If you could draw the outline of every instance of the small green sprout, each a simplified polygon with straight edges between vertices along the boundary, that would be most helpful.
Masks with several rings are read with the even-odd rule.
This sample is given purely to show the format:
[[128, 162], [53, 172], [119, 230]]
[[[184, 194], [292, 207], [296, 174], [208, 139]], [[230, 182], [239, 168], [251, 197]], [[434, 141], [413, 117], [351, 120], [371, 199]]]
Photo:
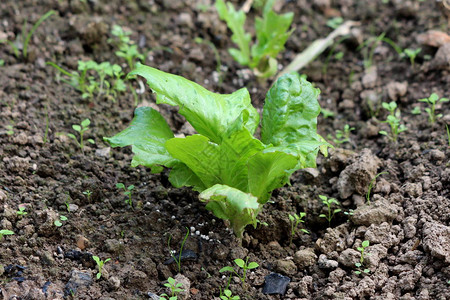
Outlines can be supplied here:
[[[77, 144], [81, 149], [83, 152], [84, 146], [84, 132], [88, 130], [89, 129], [90, 121], [89, 119], [86, 119], [82, 121], [80, 125], [72, 125], [73, 130], [74, 130], [78, 132], [80, 136], [80, 140], [78, 140], [74, 134], [67, 134], [67, 136], [73, 139], [74, 139]], [[95, 144], [95, 141], [92, 139], [88, 139], [87, 141], [92, 144]]]
[[448, 125], [446, 123], [446, 128], [448, 139], [448, 143], [450, 147], [450, 130]]
[[253, 262], [248, 263], [248, 256], [245, 261], [241, 259], [235, 259], [234, 261], [237, 266], [243, 270], [242, 275], [242, 277], [233, 267], [229, 266], [224, 267], [218, 271], [221, 273], [226, 272], [231, 272], [229, 280], [229, 283], [231, 279], [231, 275], [234, 273], [241, 281], [242, 285], [242, 287], [244, 287], [246, 279], [247, 271], [259, 267], [259, 263]]
[[179, 293], [184, 291], [185, 290], [181, 289], [182, 285], [181, 283], [176, 283], [175, 279], [174, 279], [171, 277], [169, 277], [167, 281], [169, 281], [163, 285], [171, 290], [170, 291], [170, 296], [166, 294], [165, 293], [161, 295], [160, 300], [176, 300], [178, 299], [177, 296]]
[[[38, 20], [33, 26], [29, 32], [27, 32], [26, 27], [26, 20], [24, 23], [22, 27], [21, 40], [17, 40], [13, 42], [8, 40], [0, 40], [0, 43], [8, 43], [11, 47], [16, 58], [20, 58], [21, 54], [23, 59], [27, 59], [28, 53], [28, 46], [30, 41], [33, 34], [36, 30], [41, 24], [42, 23], [52, 15], [58, 13], [54, 10], [50, 10], [45, 14], [38, 19]], [[22, 44], [22, 53], [20, 53], [18, 44]]]
[[420, 102], [424, 102], [429, 104], [432, 107], [428, 107], [424, 110], [428, 113], [429, 117], [429, 122], [433, 125], [436, 121], [436, 119], [442, 117], [442, 113], [437, 115], [435, 113], [436, 104], [440, 102], [444, 103], [450, 101], [448, 98], [440, 98], [439, 100], [439, 96], [435, 93], [433, 93], [427, 98], [419, 99]]
[[[289, 219], [291, 224], [291, 232], [289, 246], [292, 244], [293, 238], [296, 233], [298, 229], [298, 224], [306, 222], [302, 219], [306, 216], [306, 213], [305, 212], [301, 212], [298, 216], [295, 212], [293, 215], [289, 215]], [[299, 229], [303, 232], [307, 234], [309, 234], [309, 231], [305, 229]]]
[[108, 258], [104, 260], [102, 260], [97, 256], [92, 256], [93, 260], [96, 262], [98, 270], [98, 272], [96, 276], [97, 279], [100, 279], [102, 275], [102, 273], [103, 267], [105, 263], [111, 260], [111, 258]]
[[354, 210], [353, 209], [349, 209], [349, 211], [345, 211], [344, 214], [348, 216], [353, 216], [354, 214]]
[[415, 108], [411, 110], [411, 113], [415, 115], [418, 115], [422, 113], [421, 108], [417, 106], [415, 107], [413, 107]]
[[322, 201], [322, 203], [326, 205], [328, 213], [326, 214], [320, 214], [319, 217], [324, 218], [329, 222], [329, 225], [331, 225], [331, 221], [336, 213], [341, 212], [341, 209], [333, 209], [330, 207], [334, 204], [336, 205], [340, 205], [340, 203], [334, 198], [329, 198], [323, 195], [319, 195], [319, 197]]
[[0, 230], [0, 241], [2, 240], [4, 235], [13, 235], [14, 233], [13, 231], [4, 229], [2, 230]]
[[324, 119], [327, 119], [329, 117], [334, 117], [334, 115], [335, 115], [333, 111], [326, 109], [321, 109], [321, 113], [322, 113]]
[[403, 50], [404, 55], [406, 55], [410, 60], [412, 66], [414, 67], [415, 60], [417, 55], [421, 52], [421, 48], [414, 49], [408, 48], [407, 48]]
[[355, 130], [355, 127], [351, 127], [347, 124], [346, 123], [343, 130], [336, 130], [335, 137], [334, 139], [330, 134], [328, 137], [328, 138], [333, 140], [334, 143], [338, 144], [342, 144], [348, 142], [350, 142], [350, 132]]
[[389, 103], [384, 102], [382, 103], [382, 107], [389, 111], [390, 113], [387, 117], [386, 121], [381, 122], [383, 123], [387, 123], [389, 124], [391, 128], [391, 132], [390, 134], [384, 130], [380, 131], [379, 130], [379, 134], [387, 136], [388, 138], [394, 142], [398, 142], [397, 141], [398, 134], [407, 130], [406, 126], [402, 124], [400, 124], [401, 119], [400, 118], [401, 114], [399, 109], [397, 109], [397, 104], [393, 101]]
[[237, 296], [232, 296], [232, 294], [231, 290], [227, 289], [226, 288], [223, 292], [223, 295], [220, 296], [220, 299], [223, 300], [239, 300], [240, 298], [240, 296], [236, 295]]
[[355, 274], [359, 275], [362, 273], [366, 273], [366, 274], [370, 273], [370, 270], [366, 268], [361, 271], [361, 267], [362, 267], [364, 263], [365, 255], [370, 255], [370, 253], [365, 253], [365, 249], [370, 245], [370, 241], [366, 240], [362, 242], [361, 247], [357, 247], [357, 250], [361, 252], [360, 260], [358, 263], [354, 263], [358, 270], [354, 272], [356, 273]]
[[344, 22], [344, 19], [341, 17], [336, 17], [329, 19], [326, 23], [326, 25], [333, 29], [335, 29]]
[[61, 215], [59, 219], [54, 221], [54, 224], [56, 227], [60, 227], [64, 224], [60, 221], [66, 221], [69, 219], [66, 216], [62, 215]]
[[[93, 192], [89, 190], [85, 190], [87, 191], [83, 191], [82, 193], [87, 196], [87, 199], [90, 203], [91, 197], [91, 196]], [[66, 205], [68, 209], [68, 204], [66, 204]]]
[[15, 213], [20, 216], [24, 216], [28, 214], [25, 210], [26, 210], [26, 206], [24, 205], [19, 205], [18, 209], [19, 210]]
[[[125, 59], [129, 65], [130, 69], [134, 69], [135, 63], [137, 59], [142, 62], [145, 60], [145, 56], [139, 52], [137, 45], [134, 45], [130, 38], [131, 32], [125, 31], [122, 27], [118, 25], [114, 25], [111, 34], [117, 37], [120, 40], [117, 42], [119, 50], [115, 52], [116, 55]], [[110, 39], [107, 41], [114, 43], [114, 39]]]
[[124, 195], [128, 196], [128, 200], [127, 198], [126, 203], [132, 207], [132, 190], [136, 187], [133, 185], [131, 185], [127, 187], [122, 183], [117, 183], [116, 186], [118, 188], [124, 190]]
[[7, 125], [5, 126], [7, 130], [6, 133], [9, 137], [10, 136], [14, 134], [14, 129], [12, 125]]
[[180, 249], [177, 258], [175, 254], [174, 255], [175, 251], [172, 251], [171, 248], [170, 244], [172, 237], [172, 235], [169, 236], [168, 243], [168, 247], [172, 258], [173, 258], [177, 265], [178, 271], [180, 274], [181, 270], [181, 258], [184, 246], [188, 237], [190, 232], [189, 228], [185, 227], [187, 231], [187, 232], [182, 242], [181, 243]]
[[389, 172], [380, 172], [370, 181], [368, 189], [366, 196], [366, 199], [369, 206], [371, 204], [370, 199], [371, 192], [375, 182], [378, 177], [384, 174], [389, 174]]

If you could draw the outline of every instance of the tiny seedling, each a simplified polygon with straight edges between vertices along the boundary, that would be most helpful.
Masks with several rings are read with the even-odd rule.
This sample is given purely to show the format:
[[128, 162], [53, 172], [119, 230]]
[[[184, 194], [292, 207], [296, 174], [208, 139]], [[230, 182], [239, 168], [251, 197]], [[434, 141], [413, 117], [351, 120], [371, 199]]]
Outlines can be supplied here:
[[[298, 230], [298, 224], [306, 222], [302, 219], [306, 216], [306, 213], [305, 212], [301, 212], [298, 216], [295, 212], [293, 215], [289, 215], [289, 219], [291, 224], [291, 232], [289, 245], [291, 245], [293, 240], [294, 235], [295, 235]], [[305, 229], [299, 229], [303, 232], [307, 234], [309, 234], [309, 231]]]
[[382, 175], [385, 174], [389, 174], [389, 172], [380, 172], [370, 181], [368, 189], [366, 196], [366, 199], [369, 206], [371, 204], [370, 199], [371, 192], [377, 178]]
[[221, 300], [239, 300], [240, 298], [241, 297], [237, 295], [233, 296], [232, 297], [232, 293], [231, 290], [227, 289], [226, 288], [223, 292], [223, 293], [220, 297]]
[[336, 17], [329, 19], [326, 23], [326, 25], [333, 29], [335, 29], [344, 22], [344, 19], [341, 17]]
[[[86, 119], [82, 121], [80, 125], [75, 124], [73, 125], [72, 126], [73, 130], [77, 131], [78, 132], [80, 136], [80, 140], [78, 140], [74, 134], [69, 133], [67, 136], [73, 139], [74, 139], [77, 144], [81, 149], [83, 152], [84, 146], [84, 133], [89, 129], [90, 121], [89, 119]], [[95, 144], [95, 141], [92, 139], [88, 139], [87, 141], [92, 144]]]
[[324, 119], [326, 119], [330, 117], [334, 117], [334, 115], [335, 115], [333, 111], [326, 109], [322, 109], [321, 112], [323, 116]]
[[408, 57], [409, 57], [411, 64], [414, 67], [415, 60], [417, 56], [421, 51], [421, 48], [419, 48], [415, 49], [407, 48], [403, 50], [404, 55]]
[[7, 125], [5, 126], [7, 130], [6, 133], [9, 137], [10, 136], [14, 134], [14, 129], [12, 125]]
[[448, 125], [446, 123], [446, 128], [448, 140], [448, 144], [450, 147], [450, 130]]
[[357, 263], [355, 263], [355, 267], [356, 266], [358, 270], [355, 271], [356, 274], [359, 275], [363, 273], [367, 273], [366, 274], [370, 273], [370, 270], [366, 268], [361, 271], [361, 269], [364, 263], [365, 255], [370, 255], [370, 253], [365, 253], [365, 249], [370, 245], [370, 241], [366, 240], [362, 242], [361, 247], [357, 247], [357, 250], [361, 252], [360, 261]]
[[20, 217], [27, 215], [28, 213], [24, 210], [26, 210], [26, 206], [24, 205], [19, 205], [18, 210], [16, 213], [17, 215], [22, 216]]
[[351, 127], [347, 124], [346, 123], [343, 130], [336, 130], [334, 139], [333, 136], [329, 135], [328, 138], [333, 140], [334, 143], [338, 144], [342, 144], [348, 142], [350, 142], [350, 132], [355, 130], [355, 127]]
[[416, 106], [417, 107], [414, 107], [411, 111], [412, 114], [417, 115], [421, 114], [422, 112], [420, 107]]
[[280, 15], [276, 14], [272, 9], [275, 1], [267, 1], [263, 8], [262, 18], [257, 17], [255, 20], [255, 29], [257, 42], [251, 46], [250, 45], [252, 38], [251, 34], [245, 31], [246, 13], [242, 10], [236, 11], [233, 5], [229, 2], [225, 3], [225, 0], [217, 0], [215, 6], [218, 12], [220, 19], [224, 20], [232, 33], [231, 40], [238, 45], [239, 49], [231, 48], [229, 50], [230, 55], [240, 64], [244, 66], [249, 66], [253, 71], [255, 75], [261, 78], [267, 78], [273, 76], [277, 71], [278, 65], [276, 57], [284, 48], [285, 43], [292, 33], [294, 29], [288, 30], [293, 20], [294, 14], [291, 12]]
[[349, 209], [349, 211], [345, 211], [344, 214], [348, 216], [353, 216], [354, 214], [354, 210], [353, 209]]
[[181, 289], [182, 285], [181, 283], [176, 283], [175, 279], [171, 277], [170, 276], [167, 280], [168, 282], [164, 284], [164, 286], [170, 289], [170, 296], [165, 293], [161, 295], [160, 300], [178, 300], [177, 295], [185, 290]]
[[[93, 192], [89, 190], [88, 190], [81, 192], [85, 195], [86, 195], [88, 201], [90, 202], [91, 198], [91, 196]], [[68, 209], [68, 204], [66, 204], [66, 205]]]
[[342, 210], [340, 209], [333, 209], [331, 208], [333, 204], [337, 205], [341, 205], [340, 204], [335, 198], [329, 198], [323, 195], [319, 195], [319, 198], [323, 201], [321, 202], [327, 206], [327, 214], [320, 214], [319, 217], [324, 218], [328, 221], [329, 225], [331, 225], [331, 221], [336, 213], [340, 212]]
[[96, 274], [96, 278], [99, 279], [101, 278], [102, 274], [103, 267], [105, 263], [111, 260], [111, 258], [108, 258], [104, 260], [102, 260], [97, 256], [92, 256], [93, 260], [96, 262], [98, 270], [98, 273]]
[[224, 267], [218, 271], [221, 273], [226, 272], [231, 272], [229, 280], [229, 283], [231, 279], [231, 275], [234, 274], [241, 280], [242, 286], [243, 287], [244, 287], [246, 279], [247, 271], [259, 267], [259, 263], [253, 262], [248, 263], [248, 256], [245, 261], [241, 259], [235, 259], [234, 261], [237, 266], [243, 270], [241, 275], [240, 276], [239, 271], [236, 271], [233, 267], [229, 266]]
[[419, 99], [420, 102], [424, 102], [429, 104], [431, 106], [424, 109], [428, 113], [429, 117], [429, 122], [432, 124], [436, 123], [436, 119], [442, 117], [442, 114], [435, 115], [436, 104], [440, 102], [442, 103], [449, 102], [450, 100], [450, 99], [446, 98], [440, 98], [439, 100], [439, 96], [435, 93], [433, 93], [427, 98]]
[[13, 235], [14, 233], [13, 231], [4, 229], [2, 230], [0, 230], [0, 241], [3, 240], [3, 236], [8, 235]]
[[382, 103], [382, 107], [389, 111], [390, 113], [387, 117], [386, 121], [381, 122], [390, 124], [391, 131], [390, 135], [387, 131], [381, 130], [383, 131], [379, 131], [379, 134], [387, 136], [388, 138], [394, 142], [397, 142], [398, 134], [407, 130], [406, 126], [402, 124], [400, 124], [401, 119], [400, 118], [401, 114], [399, 109], [397, 109], [397, 104], [393, 101], [389, 103], [384, 102]]
[[134, 44], [130, 38], [131, 32], [125, 31], [122, 27], [118, 25], [114, 25], [112, 29], [111, 34], [115, 36], [118, 40], [113, 39], [109, 39], [108, 42], [117, 44], [119, 50], [115, 52], [116, 55], [125, 59], [129, 65], [130, 69], [134, 68], [136, 60], [143, 62], [145, 60], [145, 56], [138, 51], [138, 46]]
[[172, 257], [177, 265], [178, 271], [179, 274], [181, 270], [181, 258], [184, 246], [189, 235], [190, 231], [188, 227], [186, 227], [187, 232], [182, 242], [181, 243], [180, 249], [178, 255], [178, 257], [176, 256], [174, 251], [171, 250], [170, 241], [171, 243], [172, 235], [170, 235], [168, 241], [168, 245], [169, 251]]
[[132, 190], [136, 187], [133, 185], [131, 185], [127, 187], [122, 183], [118, 183], [117, 182], [116, 187], [123, 190], [124, 191], [123, 194], [129, 197], [128, 198], [126, 201], [126, 202], [130, 207], [134, 206], [132, 204]]
[[63, 215], [61, 215], [59, 219], [54, 221], [54, 225], [57, 227], [61, 227], [63, 225], [62, 221], [66, 221], [69, 219], [65, 216]]
[[[20, 58], [21, 54], [23, 59], [27, 59], [28, 53], [28, 46], [32, 36], [36, 30], [44, 21], [57, 12], [52, 9], [45, 14], [38, 19], [38, 20], [33, 26], [29, 32], [27, 32], [26, 27], [26, 20], [22, 27], [22, 31], [20, 36], [20, 40], [18, 39], [14, 42], [7, 40], [0, 40], [0, 43], [8, 43], [11, 47], [16, 58]], [[19, 52], [21, 47], [22, 53]]]

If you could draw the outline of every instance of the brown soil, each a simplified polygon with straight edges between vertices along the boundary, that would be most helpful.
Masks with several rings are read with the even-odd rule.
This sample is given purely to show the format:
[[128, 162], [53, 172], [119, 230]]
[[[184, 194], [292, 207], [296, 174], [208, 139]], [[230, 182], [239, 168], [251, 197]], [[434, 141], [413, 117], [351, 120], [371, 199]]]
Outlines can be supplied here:
[[[206, 210], [194, 191], [171, 188], [165, 172], [154, 175], [145, 167], [130, 168], [131, 149], [108, 149], [102, 138], [113, 135], [127, 127], [133, 117], [134, 99], [130, 90], [112, 99], [85, 100], [74, 88], [60, 80], [62, 76], [44, 62], [50, 61], [74, 71], [79, 60], [107, 61], [120, 64], [129, 72], [125, 61], [113, 53], [117, 50], [108, 41], [113, 23], [133, 30], [131, 37], [146, 55], [145, 63], [167, 72], [181, 75], [217, 92], [228, 93], [244, 86], [249, 89], [256, 107], [261, 108], [271, 82], [261, 83], [232, 59], [226, 51], [232, 44], [225, 25], [219, 20], [210, 0], [198, 1], [157, 0], [143, 1], [6, 1], [0, 3], [0, 39], [14, 40], [27, 19], [29, 26], [51, 8], [58, 13], [44, 22], [32, 36], [28, 60], [17, 59], [8, 45], [0, 44], [0, 57], [5, 63], [0, 68], [0, 228], [15, 231], [0, 241], [0, 294], [5, 299], [148, 299], [167, 292], [164, 282], [178, 273], [177, 264], [163, 264], [180, 246], [188, 227], [191, 232], [184, 247], [196, 253], [197, 258], [182, 261], [179, 279], [188, 289], [178, 299], [217, 299], [228, 278], [218, 271], [238, 258], [248, 258], [261, 266], [249, 274], [244, 289], [234, 277], [229, 288], [243, 299], [450, 299], [450, 148], [445, 126], [450, 123], [450, 104], [442, 103], [436, 109], [442, 115], [433, 126], [429, 124], [426, 113], [415, 115], [410, 112], [415, 106], [426, 107], [417, 101], [435, 92], [442, 97], [450, 97], [449, 43], [439, 48], [418, 44], [418, 35], [432, 29], [449, 32], [448, 10], [437, 1], [364, 1], [336, 0], [327, 8], [328, 1], [279, 1], [279, 10], [295, 12], [295, 30], [278, 62], [285, 66], [313, 41], [332, 32], [325, 22], [335, 16], [362, 22], [352, 36], [335, 47], [344, 54], [342, 59], [329, 59], [326, 74], [322, 71], [329, 52], [318, 57], [304, 72], [321, 91], [320, 101], [322, 108], [335, 112], [333, 117], [319, 119], [319, 133], [325, 137], [348, 124], [353, 127], [349, 142], [337, 145], [328, 158], [318, 157], [318, 169], [296, 172], [290, 185], [273, 192], [273, 203], [267, 205], [259, 219], [269, 225], [247, 230], [241, 247], [222, 221]], [[360, 42], [383, 34], [403, 48], [422, 48], [413, 66], [384, 41], [374, 49], [372, 72], [364, 69], [362, 52], [356, 49]], [[398, 143], [391, 142], [377, 131], [388, 130], [383, 109], [368, 109], [396, 99], [408, 131], [400, 133]], [[272, 272], [287, 276], [291, 279], [284, 296], [263, 294], [264, 277]], [[74, 133], [72, 126], [87, 118], [92, 121], [85, 137], [96, 141], [82, 150], [63, 133]], [[318, 195], [338, 198], [343, 210], [329, 223], [318, 215], [326, 212]], [[289, 246], [290, 230], [288, 214], [307, 212], [304, 226], [311, 234], [298, 232]], [[357, 275], [355, 265], [361, 257], [357, 249], [365, 239], [371, 242], [364, 262], [370, 273]], [[172, 108], [162, 108], [163, 112], [176, 132], [185, 132], [184, 122]], [[221, 56], [221, 74], [217, 74], [214, 52], [208, 45], [195, 43], [196, 36], [215, 44]], [[119, 182], [136, 185], [132, 193], [133, 209], [125, 202], [127, 198], [115, 185]], [[97, 269], [91, 255], [112, 259], [105, 263], [102, 278], [96, 279]], [[365, 197], [371, 179], [379, 172], [389, 172], [377, 178], [369, 206]], [[140, 105], [155, 105], [149, 90], [139, 96]], [[59, 228], [53, 224], [61, 216], [67, 216]], [[17, 215], [19, 205], [25, 206], [26, 215]], [[49, 122], [47, 141], [45, 137], [47, 117]], [[259, 12], [251, 10], [248, 19]]]

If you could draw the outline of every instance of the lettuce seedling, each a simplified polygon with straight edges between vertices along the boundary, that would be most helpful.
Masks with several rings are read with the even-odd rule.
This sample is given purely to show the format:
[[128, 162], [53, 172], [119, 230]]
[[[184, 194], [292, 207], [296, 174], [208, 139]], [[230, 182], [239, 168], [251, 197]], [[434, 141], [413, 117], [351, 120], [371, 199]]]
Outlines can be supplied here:
[[317, 100], [320, 91], [296, 74], [287, 74], [281, 77], [268, 92], [264, 106], [260, 141], [253, 136], [258, 126], [260, 117], [256, 109], [252, 106], [248, 91], [244, 88], [227, 95], [213, 93], [199, 85], [182, 77], [166, 73], [150, 67], [138, 64], [137, 68], [129, 74], [143, 76], [150, 87], [157, 95], [157, 103], [178, 106], [180, 112], [198, 133], [187, 137], [175, 137], [169, 126], [158, 111], [149, 107], [136, 108], [134, 119], [128, 128], [114, 136], [103, 138], [113, 147], [123, 147], [131, 145], [134, 156], [131, 163], [132, 167], [142, 165], [151, 168], [152, 173], [160, 173], [164, 167], [170, 168], [169, 181], [176, 187], [189, 186], [200, 192], [199, 199], [207, 203], [206, 208], [211, 211], [219, 218], [229, 221], [236, 236], [242, 238], [244, 229], [248, 224], [257, 225], [257, 216], [266, 202], [270, 199], [272, 191], [288, 183], [291, 174], [298, 169], [316, 166], [316, 159], [319, 149], [326, 155], [328, 145], [321, 136], [317, 134], [317, 117], [320, 112], [320, 106]]
[[294, 14], [291, 12], [281, 15], [276, 14], [272, 9], [275, 0], [268, 0], [264, 6], [262, 18], [257, 17], [255, 20], [255, 29], [257, 42], [250, 47], [250, 43], [252, 39], [250, 33], [245, 32], [244, 25], [246, 20], [246, 16], [243, 10], [236, 11], [233, 5], [228, 2], [226, 3], [222, 0], [217, 0], [215, 6], [218, 12], [220, 19], [224, 20], [232, 33], [231, 40], [238, 45], [239, 49], [231, 48], [229, 50], [230, 55], [240, 64], [252, 68], [256, 76], [263, 78], [267, 78], [273, 76], [277, 71], [277, 63], [276, 56], [282, 51], [287, 40], [292, 33], [294, 29], [288, 30], [293, 20]]
[[428, 113], [429, 117], [429, 122], [433, 125], [436, 121], [436, 119], [442, 117], [442, 114], [435, 114], [436, 104], [440, 102], [442, 103], [449, 102], [450, 100], [450, 99], [446, 98], [439, 98], [439, 97], [436, 93], [432, 93], [428, 98], [419, 99], [418, 101], [427, 103], [430, 107], [425, 108], [425, 111]]
[[379, 131], [379, 134], [387, 136], [388, 138], [394, 142], [397, 142], [398, 134], [407, 130], [406, 126], [402, 124], [400, 124], [401, 118], [401, 113], [399, 109], [397, 109], [397, 105], [396, 102], [392, 101], [389, 103], [383, 102], [382, 104], [383, 108], [384, 108], [390, 112], [391, 113], [387, 116], [386, 121], [382, 121], [382, 123], [387, 123], [391, 126], [391, 131], [390, 135], [387, 131], [381, 130], [383, 131]]

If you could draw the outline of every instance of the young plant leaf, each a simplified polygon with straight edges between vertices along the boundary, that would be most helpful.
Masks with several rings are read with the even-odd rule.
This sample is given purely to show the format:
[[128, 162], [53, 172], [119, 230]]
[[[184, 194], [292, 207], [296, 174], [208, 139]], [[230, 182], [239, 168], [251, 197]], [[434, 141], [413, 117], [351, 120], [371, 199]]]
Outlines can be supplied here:
[[252, 105], [248, 91], [244, 88], [233, 93], [224, 95], [211, 92], [197, 84], [180, 76], [169, 74], [153, 68], [144, 65], [138, 64], [135, 70], [128, 75], [139, 75], [145, 78], [149, 86], [157, 95], [157, 104], [163, 103], [175, 106], [179, 106], [179, 113], [184, 116], [197, 132], [209, 138], [212, 142], [219, 143], [227, 136], [231, 134], [230, 129], [237, 130], [243, 127], [247, 128], [250, 133], [254, 133], [259, 122], [259, 115], [256, 110]]
[[279, 78], [267, 94], [263, 112], [261, 137], [263, 143], [275, 146], [276, 150], [296, 155], [299, 159], [299, 163], [297, 169], [301, 167], [316, 167], [315, 160], [320, 146], [326, 144], [317, 132], [317, 117], [320, 112], [320, 106], [317, 100], [320, 91], [312, 86], [313, 85], [297, 74], [286, 74]]
[[206, 208], [214, 213], [219, 218], [230, 221], [232, 229], [237, 237], [242, 238], [243, 232], [247, 225], [252, 224], [256, 229], [257, 222], [256, 217], [260, 207], [257, 198], [249, 194], [228, 186], [219, 184], [217, 184], [202, 192], [199, 196], [201, 201], [207, 202]]
[[141, 107], [136, 109], [134, 118], [129, 127], [123, 131], [112, 137], [104, 137], [104, 140], [108, 142], [112, 147], [123, 147], [132, 145], [132, 150], [134, 154], [131, 164], [132, 168], [141, 165], [152, 168], [152, 171], [162, 171], [158, 166], [172, 167], [179, 161], [172, 157], [166, 149], [164, 145], [170, 139], [174, 137], [173, 133], [164, 119], [157, 111], [149, 107]]

